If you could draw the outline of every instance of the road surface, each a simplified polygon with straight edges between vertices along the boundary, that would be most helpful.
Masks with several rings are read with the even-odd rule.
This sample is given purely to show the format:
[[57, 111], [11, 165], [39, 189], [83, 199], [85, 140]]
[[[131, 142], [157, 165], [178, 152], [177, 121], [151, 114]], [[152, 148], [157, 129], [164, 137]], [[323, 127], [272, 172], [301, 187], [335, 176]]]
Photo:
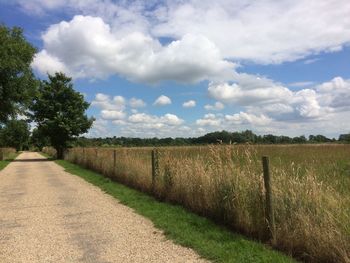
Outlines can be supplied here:
[[204, 262], [197, 254], [190, 249], [179, 246], [166, 239], [162, 233], [154, 227], [150, 221], [135, 213], [129, 207], [119, 204], [117, 200], [104, 193], [98, 188], [78, 177], [65, 172], [62, 167], [46, 159], [37, 153], [25, 152], [0, 172], [0, 262], [41, 262], [87, 262], [96, 263], [121, 262]]

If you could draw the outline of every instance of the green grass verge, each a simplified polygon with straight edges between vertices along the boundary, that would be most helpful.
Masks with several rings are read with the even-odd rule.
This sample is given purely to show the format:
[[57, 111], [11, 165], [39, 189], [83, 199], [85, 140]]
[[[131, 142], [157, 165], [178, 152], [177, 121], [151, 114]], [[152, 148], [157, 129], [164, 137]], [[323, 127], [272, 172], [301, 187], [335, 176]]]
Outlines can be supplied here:
[[296, 262], [295, 260], [277, 251], [273, 250], [262, 244], [248, 239], [240, 235], [231, 232], [223, 227], [217, 225], [208, 219], [199, 216], [189, 212], [180, 206], [161, 202], [148, 195], [115, 182], [99, 174], [63, 160], [56, 160], [56, 163], [64, 167], [67, 172], [81, 177], [90, 183], [100, 188], [107, 193], [116, 198], [123, 204], [134, 209], [135, 212], [151, 220], [154, 224], [156, 228], [163, 230], [166, 236], [177, 243], [193, 249], [204, 258], [217, 262]]
[[4, 160], [0, 161], [0, 172], [3, 169], [12, 161], [19, 155], [19, 153], [16, 153], [12, 154], [7, 158]]

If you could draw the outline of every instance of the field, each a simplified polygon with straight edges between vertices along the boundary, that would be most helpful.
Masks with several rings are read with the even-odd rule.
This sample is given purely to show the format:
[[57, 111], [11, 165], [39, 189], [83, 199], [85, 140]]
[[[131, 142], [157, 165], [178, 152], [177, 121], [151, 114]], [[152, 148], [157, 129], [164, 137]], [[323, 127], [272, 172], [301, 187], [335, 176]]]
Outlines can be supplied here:
[[197, 213], [211, 218], [249, 236], [268, 242], [265, 209], [265, 192], [262, 172], [261, 155], [269, 156], [272, 181], [273, 208], [275, 216], [276, 231], [273, 246], [305, 261], [318, 262], [350, 262], [350, 145], [304, 145], [270, 146], [234, 145], [228, 146], [179, 147], [163, 147], [158, 149], [153, 167], [154, 180], [152, 180], [152, 148], [72, 148], [66, 155], [65, 159], [97, 171], [120, 182], [156, 196], [163, 200], [180, 204]]

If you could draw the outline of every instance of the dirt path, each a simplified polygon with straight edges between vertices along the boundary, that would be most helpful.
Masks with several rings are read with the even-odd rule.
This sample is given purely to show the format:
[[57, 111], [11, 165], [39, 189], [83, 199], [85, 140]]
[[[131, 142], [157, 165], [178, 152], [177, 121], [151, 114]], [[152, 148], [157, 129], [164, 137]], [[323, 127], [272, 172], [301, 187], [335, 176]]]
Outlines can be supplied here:
[[170, 241], [167, 241], [160, 231], [153, 227], [150, 221], [136, 214], [129, 207], [119, 204], [117, 200], [105, 194], [99, 189], [89, 184], [79, 177], [68, 174], [59, 166], [53, 162], [45, 159], [37, 153], [22, 153], [17, 160], [6, 167], [0, 174], [0, 262], [86, 262], [97, 263], [120, 262], [204, 262], [192, 250], [176, 245]]

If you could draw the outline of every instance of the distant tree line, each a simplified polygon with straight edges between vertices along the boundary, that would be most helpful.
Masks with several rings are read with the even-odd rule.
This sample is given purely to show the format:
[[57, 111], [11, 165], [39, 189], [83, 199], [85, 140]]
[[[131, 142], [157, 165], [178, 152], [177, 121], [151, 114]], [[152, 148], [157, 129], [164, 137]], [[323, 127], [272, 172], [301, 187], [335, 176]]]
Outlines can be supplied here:
[[246, 143], [259, 144], [292, 144], [315, 143], [350, 143], [350, 134], [343, 134], [339, 136], [338, 140], [334, 138], [330, 139], [322, 135], [310, 135], [307, 139], [304, 135], [295, 137], [283, 136], [278, 136], [270, 134], [264, 135], [258, 135], [247, 129], [246, 131], [238, 132], [218, 131], [209, 133], [199, 137], [191, 138], [141, 138], [119, 137], [93, 138], [79, 137], [71, 146], [86, 147], [106, 147], [110, 146], [131, 147], [156, 146], [181, 146], [215, 144], [242, 144]]

